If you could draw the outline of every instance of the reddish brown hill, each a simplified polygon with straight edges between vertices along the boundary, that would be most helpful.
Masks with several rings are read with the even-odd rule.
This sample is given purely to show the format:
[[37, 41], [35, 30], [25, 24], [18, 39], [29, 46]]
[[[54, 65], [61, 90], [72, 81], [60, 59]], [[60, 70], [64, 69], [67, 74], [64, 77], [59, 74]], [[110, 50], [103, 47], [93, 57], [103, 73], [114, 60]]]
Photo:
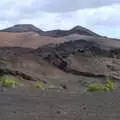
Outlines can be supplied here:
[[13, 47], [25, 47], [36, 48], [42, 45], [49, 44], [51, 42], [55, 41], [57, 38], [48, 37], [44, 36], [40, 36], [39, 34], [32, 32], [19, 33], [5, 32], [0, 32], [0, 47], [5, 47], [3, 46], [8, 47], [6, 46]]
[[52, 43], [54, 43], [54, 44], [63, 42], [68, 41], [80, 40], [93, 41], [97, 43], [101, 46], [105, 48], [114, 47], [120, 48], [120, 42], [119, 40], [107, 38], [101, 37], [88, 36], [84, 35], [72, 34], [67, 36], [61, 37], [57, 37], [43, 36], [35, 32], [24, 32], [20, 33], [8, 32], [0, 32], [0, 47], [19, 47], [34, 48], [38, 48], [38, 47]]

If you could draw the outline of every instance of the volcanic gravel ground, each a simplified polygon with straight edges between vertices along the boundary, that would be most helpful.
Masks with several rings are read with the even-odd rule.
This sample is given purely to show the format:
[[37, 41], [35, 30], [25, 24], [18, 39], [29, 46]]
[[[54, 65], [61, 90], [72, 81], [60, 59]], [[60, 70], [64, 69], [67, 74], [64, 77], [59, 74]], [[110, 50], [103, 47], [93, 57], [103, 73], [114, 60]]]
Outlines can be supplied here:
[[53, 90], [48, 91], [44, 91], [44, 92], [39, 89], [32, 89], [34, 88], [28, 89], [19, 88], [15, 88], [13, 89], [8, 89], [4, 92], [0, 92], [0, 120], [120, 120], [120, 97], [119, 90], [111, 93], [102, 93], [98, 92], [94, 93], [86, 93], [82, 94], [76, 93], [71, 93], [60, 91], [51, 91]]

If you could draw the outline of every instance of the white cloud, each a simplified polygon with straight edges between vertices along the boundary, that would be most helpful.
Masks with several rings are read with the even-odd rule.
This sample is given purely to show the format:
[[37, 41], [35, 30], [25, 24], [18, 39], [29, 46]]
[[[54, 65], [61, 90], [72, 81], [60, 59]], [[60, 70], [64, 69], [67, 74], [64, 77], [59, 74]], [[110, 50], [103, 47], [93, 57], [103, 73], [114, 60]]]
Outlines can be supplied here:
[[103, 6], [115, 4], [120, 3], [120, 0], [41, 0], [37, 1], [39, 0], [34, 0], [33, 4], [35, 5], [33, 6], [38, 6], [36, 7], [44, 11], [51, 12], [65, 12], [74, 11], [79, 9], [90, 8], [95, 8]]
[[5, 0], [0, 2], [0, 8], [5, 9], [7, 8], [14, 9], [14, 8], [18, 10], [29, 12], [31, 13], [32, 12], [36, 12], [37, 10], [47, 12], [67, 12], [74, 11], [79, 9], [90, 8], [95, 8], [107, 5], [117, 4], [120, 3], [120, 0], [18, 0], [20, 1], [12, 0]]
[[56, 29], [60, 28], [61, 29], [67, 29], [71, 28], [76, 25], [81, 25], [90, 29], [98, 33], [114, 37], [119, 37], [120, 39], [119, 31], [120, 33], [120, 23], [119, 25], [120, 17], [120, 4], [114, 4], [116, 3], [120, 3], [120, 0], [82, 0], [84, 1], [78, 0], [71, 1], [69, 0], [60, 0], [62, 1], [54, 0], [25, 0], [27, 1], [22, 0], [18, 1], [14, 0], [5, 0], [0, 2], [0, 28], [4, 28], [15, 24], [24, 23], [28, 23], [33, 24], [45, 30]]

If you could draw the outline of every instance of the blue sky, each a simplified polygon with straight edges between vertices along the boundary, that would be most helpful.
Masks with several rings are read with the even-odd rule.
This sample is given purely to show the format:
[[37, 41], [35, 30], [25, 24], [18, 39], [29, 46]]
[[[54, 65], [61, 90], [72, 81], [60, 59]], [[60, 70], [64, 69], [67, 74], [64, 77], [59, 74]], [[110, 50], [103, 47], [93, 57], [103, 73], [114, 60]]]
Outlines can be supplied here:
[[18, 0], [20, 1], [14, 0], [1, 0], [0, 5], [0, 29], [5, 28], [11, 26], [15, 24], [32, 24], [44, 30], [49, 30], [61, 28], [59, 29], [69, 29], [73, 27], [73, 26], [80, 25], [88, 28], [96, 32], [105, 36], [107, 36], [115, 38], [120, 38], [120, 0]]

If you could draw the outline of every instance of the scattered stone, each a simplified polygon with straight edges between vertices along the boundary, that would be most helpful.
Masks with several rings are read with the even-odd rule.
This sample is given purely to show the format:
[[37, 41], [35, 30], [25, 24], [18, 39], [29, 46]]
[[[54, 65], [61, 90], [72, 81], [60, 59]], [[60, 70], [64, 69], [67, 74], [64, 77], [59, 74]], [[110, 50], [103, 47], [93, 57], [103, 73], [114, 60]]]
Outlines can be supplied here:
[[57, 110], [56, 113], [59, 114], [62, 112], [59, 110]]
[[7, 89], [3, 87], [1, 87], [1, 92], [5, 92]]
[[46, 84], [47, 84], [47, 81], [46, 80], [42, 80], [43, 83]]
[[68, 89], [67, 85], [66, 84], [62, 84], [61, 82], [60, 86], [64, 89]]

